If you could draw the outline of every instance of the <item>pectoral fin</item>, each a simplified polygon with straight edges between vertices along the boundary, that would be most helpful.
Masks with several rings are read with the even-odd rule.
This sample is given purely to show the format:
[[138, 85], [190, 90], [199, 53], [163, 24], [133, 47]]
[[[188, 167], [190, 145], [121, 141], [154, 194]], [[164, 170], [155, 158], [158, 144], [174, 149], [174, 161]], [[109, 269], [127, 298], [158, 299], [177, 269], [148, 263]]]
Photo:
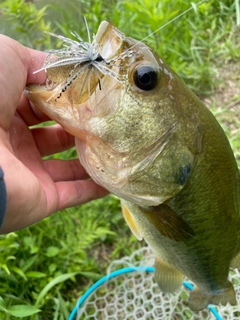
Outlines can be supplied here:
[[216, 305], [220, 304], [225, 305], [229, 302], [232, 306], [237, 304], [235, 293], [233, 286], [230, 281], [227, 284], [227, 288], [224, 290], [220, 290], [215, 294], [211, 293], [213, 292], [207, 293], [205, 292], [196, 287], [194, 289], [190, 294], [189, 302], [188, 303], [191, 310], [196, 311], [202, 310], [208, 306], [208, 304], [212, 304]]
[[170, 208], [165, 204], [161, 204], [161, 205], [147, 209], [141, 207], [140, 210], [155, 227], [159, 231], [161, 235], [175, 241], [186, 241], [194, 236], [194, 232], [192, 228], [178, 215]]
[[140, 231], [133, 218], [131, 214], [127, 208], [122, 204], [121, 203], [122, 209], [122, 211], [124, 218], [128, 225], [130, 229], [135, 236], [140, 242], [143, 238]]
[[175, 268], [156, 258], [155, 263], [155, 279], [158, 284], [160, 288], [163, 292], [173, 293], [176, 290], [182, 285], [184, 277], [182, 273], [175, 269]]

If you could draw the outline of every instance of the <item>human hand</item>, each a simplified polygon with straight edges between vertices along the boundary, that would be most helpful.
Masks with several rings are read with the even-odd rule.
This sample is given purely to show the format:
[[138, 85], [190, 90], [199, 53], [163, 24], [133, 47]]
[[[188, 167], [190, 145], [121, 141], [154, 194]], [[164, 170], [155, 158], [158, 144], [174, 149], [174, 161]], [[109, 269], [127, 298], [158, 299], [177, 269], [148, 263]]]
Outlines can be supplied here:
[[64, 131], [58, 124], [51, 127], [28, 128], [49, 119], [43, 113], [32, 105], [23, 93], [24, 86], [31, 83], [41, 84], [45, 82], [46, 76], [44, 72], [33, 74], [34, 71], [42, 67], [45, 57], [45, 53], [24, 47], [17, 42], [0, 34], [0, 143], [0, 166], [4, 172], [4, 179], [6, 184], [8, 199], [6, 214], [0, 232], [5, 233], [23, 228], [39, 221], [53, 213], [67, 207], [79, 205], [104, 196], [107, 192], [91, 180], [85, 180], [89, 178], [77, 159], [67, 161], [61, 160], [42, 160], [42, 157], [66, 150], [74, 145], [74, 137]]

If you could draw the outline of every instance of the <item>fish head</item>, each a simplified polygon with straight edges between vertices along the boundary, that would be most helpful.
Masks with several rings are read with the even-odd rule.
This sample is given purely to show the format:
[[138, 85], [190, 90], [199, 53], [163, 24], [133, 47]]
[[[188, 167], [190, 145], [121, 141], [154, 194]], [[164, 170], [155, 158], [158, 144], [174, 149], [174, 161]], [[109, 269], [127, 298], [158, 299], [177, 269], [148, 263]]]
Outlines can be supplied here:
[[[142, 205], [151, 205], [156, 206], [172, 197], [182, 189], [193, 167], [196, 156], [201, 148], [201, 131], [198, 118], [192, 110], [195, 106], [195, 97], [182, 81], [174, 73], [155, 52], [150, 49], [146, 44], [126, 36], [109, 22], [103, 20], [92, 43], [82, 43], [78, 55], [76, 43], [64, 54], [64, 58], [51, 56], [43, 68], [47, 73], [46, 84], [41, 86], [35, 85], [29, 85], [25, 91], [28, 98], [52, 119], [61, 124], [64, 129], [76, 137], [76, 147], [80, 161], [93, 180], [121, 198]], [[80, 52], [84, 46], [84, 55]]]

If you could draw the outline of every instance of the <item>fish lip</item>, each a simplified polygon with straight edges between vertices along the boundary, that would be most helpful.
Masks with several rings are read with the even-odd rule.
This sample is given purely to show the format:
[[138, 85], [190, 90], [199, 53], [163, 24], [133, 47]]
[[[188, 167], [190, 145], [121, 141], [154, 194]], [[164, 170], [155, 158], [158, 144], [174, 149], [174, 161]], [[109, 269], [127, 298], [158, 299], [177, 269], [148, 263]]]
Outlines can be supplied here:
[[48, 91], [46, 85], [41, 85], [33, 84], [29, 84], [31, 85], [27, 85], [24, 89], [24, 93], [27, 97], [31, 95], [32, 92], [47, 91]]
[[25, 87], [23, 91], [25, 95], [30, 101], [34, 103], [32, 100], [34, 99], [34, 96], [38, 95], [40, 92], [40, 94], [44, 93], [43, 94], [47, 92], [47, 89], [45, 85], [30, 84]]
[[30, 84], [24, 88], [24, 93], [27, 97], [30, 100], [34, 102], [33, 99], [35, 100], [34, 96], [37, 99], [41, 98], [43, 102], [48, 102], [53, 98], [59, 94], [59, 90], [57, 90], [58, 86], [52, 89], [50, 89], [45, 85]]

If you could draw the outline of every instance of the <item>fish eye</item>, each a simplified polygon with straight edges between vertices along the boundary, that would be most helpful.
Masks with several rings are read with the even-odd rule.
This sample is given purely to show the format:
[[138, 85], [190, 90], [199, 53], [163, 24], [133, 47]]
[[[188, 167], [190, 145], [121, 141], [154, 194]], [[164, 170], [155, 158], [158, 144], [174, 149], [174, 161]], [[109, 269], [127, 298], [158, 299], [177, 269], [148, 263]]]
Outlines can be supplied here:
[[138, 67], [134, 70], [133, 77], [134, 82], [137, 87], [142, 90], [147, 91], [154, 89], [156, 86], [158, 81], [158, 77], [156, 69], [150, 66], [146, 65], [141, 65], [143, 66]]

